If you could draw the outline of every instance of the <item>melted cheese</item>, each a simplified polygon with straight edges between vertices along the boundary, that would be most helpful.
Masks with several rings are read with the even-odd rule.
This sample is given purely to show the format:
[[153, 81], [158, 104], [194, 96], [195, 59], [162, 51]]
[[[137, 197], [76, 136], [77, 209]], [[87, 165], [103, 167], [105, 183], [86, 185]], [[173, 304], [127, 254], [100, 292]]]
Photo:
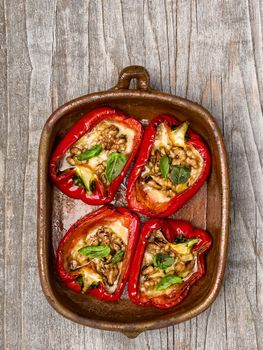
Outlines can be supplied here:
[[86, 257], [78, 252], [78, 250], [82, 248], [85, 244], [84, 239], [79, 239], [76, 244], [72, 250], [71, 250], [70, 254], [72, 259], [76, 260], [80, 263], [78, 264], [81, 265], [85, 263], [86, 261]]
[[173, 131], [169, 130], [169, 136], [174, 146], [185, 147], [185, 135], [188, 128], [188, 123], [186, 122], [184, 122]]
[[87, 148], [91, 148], [91, 146], [96, 144], [97, 138], [99, 136], [99, 132], [97, 126], [91, 130], [91, 131], [87, 133], [83, 136], [77, 141], [75, 142], [74, 146], [79, 147], [77, 146], [81, 146]]
[[152, 263], [153, 259], [153, 254], [149, 253], [146, 249], [143, 261], [144, 265], [150, 265]]
[[169, 135], [169, 131], [168, 127], [166, 123], [160, 123], [158, 127], [158, 131], [154, 142], [154, 146], [156, 149], [160, 149], [162, 147], [169, 149], [171, 148], [171, 141]]
[[126, 145], [126, 149], [124, 153], [126, 153], [128, 154], [132, 152], [133, 148], [133, 143], [135, 135], [135, 131], [134, 130], [123, 125], [123, 124], [111, 121], [109, 124], [112, 124], [119, 128], [119, 130], [120, 134], [124, 134], [126, 137], [127, 141]]
[[127, 245], [128, 239], [128, 228], [124, 226], [121, 222], [122, 221], [117, 220], [117, 221], [112, 222], [106, 226], [110, 227], [113, 232], [120, 238], [121, 238], [125, 245]]
[[195, 156], [198, 160], [199, 164], [198, 168], [195, 168], [191, 167], [191, 172], [190, 177], [188, 181], [189, 186], [191, 186], [196, 180], [200, 175], [202, 171], [203, 167], [204, 160], [198, 151], [192, 146], [187, 146], [191, 148], [191, 150]]
[[155, 139], [154, 143], [154, 147], [158, 149], [162, 147], [169, 150], [172, 146], [186, 147], [185, 146], [185, 135], [188, 128], [188, 123], [184, 122], [186, 123], [183, 123], [174, 130], [172, 131], [169, 126], [165, 123], [163, 123], [159, 124], [158, 128], [158, 132]]
[[90, 183], [94, 178], [94, 173], [90, 167], [86, 166], [76, 166], [76, 172], [81, 178], [84, 183], [86, 188], [89, 189], [90, 187]]
[[102, 151], [99, 155], [88, 160], [88, 162], [89, 166], [93, 169], [95, 169], [97, 166], [98, 165], [104, 161], [106, 161], [108, 157], [107, 153], [104, 151]]
[[184, 184], [178, 184], [176, 187], [176, 191], [177, 193], [181, 193], [182, 192], [188, 188], [187, 183], [182, 183]]
[[93, 283], [103, 282], [103, 280], [100, 274], [94, 271], [94, 270], [87, 266], [84, 267], [78, 270], [78, 273], [80, 273], [82, 277], [83, 281], [83, 287], [82, 291], [84, 292], [88, 290], [88, 289], [92, 284]]
[[168, 202], [171, 198], [167, 196], [167, 195], [160, 191], [146, 184], [144, 187], [144, 191], [147, 193], [151, 200], [155, 201], [159, 203], [163, 203]]
[[121, 270], [120, 270], [118, 275], [115, 280], [113, 285], [111, 286], [109, 286], [106, 282], [105, 286], [105, 289], [110, 293], [114, 293], [118, 285], [119, 278], [121, 273]]
[[66, 158], [71, 155], [69, 149], [65, 154], [63, 158], [61, 159], [60, 163], [59, 170], [62, 171], [72, 168], [76, 167], [71, 165], [67, 162]]
[[[128, 239], [128, 228], [124, 226], [120, 220], [112, 221], [114, 220], [107, 222], [107, 224], [103, 225], [109, 228], [120, 238], [121, 238], [125, 245], [127, 245]], [[95, 235], [96, 231], [102, 226], [100, 225], [93, 227], [92, 229], [88, 231], [87, 236]]]

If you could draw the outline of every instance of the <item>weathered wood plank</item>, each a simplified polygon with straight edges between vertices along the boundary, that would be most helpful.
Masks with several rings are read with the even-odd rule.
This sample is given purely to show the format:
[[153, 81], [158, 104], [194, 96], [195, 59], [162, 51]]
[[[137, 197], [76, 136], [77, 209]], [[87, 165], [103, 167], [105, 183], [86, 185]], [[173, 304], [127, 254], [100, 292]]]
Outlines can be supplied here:
[[9, 349], [19, 348], [22, 344], [23, 320], [23, 314], [21, 301], [22, 297], [22, 277], [24, 273], [23, 267], [24, 261], [24, 253], [22, 248], [24, 212], [23, 207], [25, 199], [25, 171], [28, 148], [28, 105], [30, 82], [30, 77], [32, 68], [28, 54], [26, 31], [26, 20], [25, 5], [24, 1], [10, 1], [5, 3], [6, 25], [7, 65], [7, 88], [6, 92], [7, 96], [7, 129], [6, 134], [7, 138], [6, 161], [5, 175], [4, 179], [5, 183], [5, 193], [4, 197], [6, 210], [5, 215], [5, 244], [4, 248], [5, 268], [4, 281], [5, 285], [4, 306], [4, 312], [5, 322], [4, 333], [5, 347]]
[[49, 348], [50, 342], [48, 329], [49, 321], [47, 321], [53, 317], [49, 307], [46, 307], [43, 296], [40, 290], [35, 286], [39, 284], [36, 254], [36, 224], [35, 220], [36, 214], [36, 206], [31, 204], [36, 202], [37, 172], [36, 168], [39, 137], [42, 127], [46, 119], [46, 113], [52, 111], [52, 96], [51, 92], [52, 70], [52, 59], [53, 39], [55, 12], [55, 1], [42, 2], [28, 1], [25, 3], [26, 19], [26, 40], [32, 69], [30, 77], [30, 85], [27, 90], [28, 122], [27, 130], [28, 140], [28, 149], [25, 150], [24, 159], [25, 163], [24, 202], [22, 206], [23, 214], [22, 230], [23, 229], [22, 245], [23, 261], [22, 259], [21, 294], [22, 323], [21, 346], [24, 349], [38, 349]]
[[[1, 28], [0, 45], [1, 136], [0, 141], [0, 233], [5, 232], [0, 238], [3, 253], [0, 257], [0, 327], [0, 348], [7, 349], [137, 349], [211, 349], [246, 350], [263, 349], [263, 243], [262, 232], [263, 188], [262, 184], [263, 124], [262, 114], [263, 78], [262, 29], [263, 3], [259, 0], [242, 1], [184, 0], [129, 1], [125, 0], [80, 0], [76, 2], [65, 0], [12, 0], [3, 2], [0, 6], [0, 24]], [[153, 87], [183, 96], [202, 104], [212, 112], [223, 131], [230, 160], [232, 193], [231, 234], [228, 265], [225, 282], [220, 294], [211, 308], [193, 320], [165, 329], [146, 332], [132, 341], [120, 334], [85, 328], [64, 319], [48, 306], [40, 290], [36, 258], [36, 171], [38, 140], [44, 122], [53, 109], [68, 100], [88, 92], [107, 89], [116, 83], [117, 72], [128, 64], [142, 64], [149, 70]]]
[[[0, 139], [0, 316], [0, 348], [4, 348], [4, 333], [5, 316], [4, 312], [5, 308], [4, 302], [5, 288], [4, 284], [5, 256], [5, 247], [4, 249], [5, 241], [4, 235], [5, 221], [5, 202], [4, 198], [5, 190], [5, 184], [4, 177], [5, 179], [6, 156], [7, 137], [3, 136]], [[4, 9], [3, 2], [1, 2], [0, 7], [0, 97], [1, 101], [0, 106], [0, 135], [7, 135], [7, 89], [6, 62], [7, 58], [6, 51], [6, 25]]]

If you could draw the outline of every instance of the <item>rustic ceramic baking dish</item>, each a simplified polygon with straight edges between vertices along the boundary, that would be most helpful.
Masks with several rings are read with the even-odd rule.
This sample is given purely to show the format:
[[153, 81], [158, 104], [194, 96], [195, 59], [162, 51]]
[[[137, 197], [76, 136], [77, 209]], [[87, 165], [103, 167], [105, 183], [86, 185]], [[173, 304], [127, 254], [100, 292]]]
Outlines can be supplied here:
[[[213, 117], [202, 107], [188, 100], [153, 90], [150, 86], [148, 72], [141, 66], [132, 66], [124, 69], [120, 74], [117, 86], [107, 91], [87, 95], [69, 102], [58, 109], [51, 115], [44, 127], [40, 141], [38, 179], [38, 253], [39, 273], [43, 291], [47, 299], [54, 309], [67, 318], [71, 320], [90, 327], [114, 331], [120, 331], [130, 337], [135, 337], [142, 331], [164, 327], [185, 321], [197, 315], [210, 306], [215, 299], [221, 287], [226, 263], [229, 222], [229, 181], [227, 157], [221, 133]], [[68, 229], [75, 221], [95, 208], [79, 201], [69, 198], [59, 191], [51, 184], [48, 174], [48, 164], [51, 153], [55, 146], [73, 124], [77, 120], [87, 112], [99, 106], [117, 107], [126, 113], [136, 117], [145, 125], [153, 117], [159, 114], [165, 113], [173, 115], [182, 121], [187, 120], [191, 122], [191, 127], [205, 139], [210, 149], [212, 156], [212, 170], [208, 180], [198, 193], [181, 210], [176, 213], [175, 217], [188, 220], [195, 226], [208, 230], [213, 238], [213, 245], [206, 258], [207, 271], [205, 276], [198, 281], [189, 294], [180, 304], [170, 310], [162, 310], [151, 307], [146, 308], [137, 306], [129, 300], [126, 291], [119, 303], [108, 303], [99, 301], [93, 297], [75, 293], [63, 285], [59, 280], [56, 274], [54, 255], [59, 241]], [[125, 181], [115, 196], [113, 204], [117, 206], [126, 205], [125, 196]], [[136, 88], [133, 90], [128, 88], [132, 79], [136, 79]]]

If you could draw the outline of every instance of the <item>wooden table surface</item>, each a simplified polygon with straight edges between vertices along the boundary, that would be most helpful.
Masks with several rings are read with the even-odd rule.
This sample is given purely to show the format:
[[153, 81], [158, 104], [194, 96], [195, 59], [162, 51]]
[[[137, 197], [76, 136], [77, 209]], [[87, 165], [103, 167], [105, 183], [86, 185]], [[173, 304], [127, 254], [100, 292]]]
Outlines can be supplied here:
[[[262, 166], [263, 158], [263, 121], [262, 114], [263, 80], [262, 30], [263, 2], [259, 0], [151, 0], [147, 1], [135, 0], [2, 0], [0, 8], [1, 43], [0, 50], [1, 129], [0, 144], [0, 246], [0, 349], [61, 349], [132, 350], [167, 349], [246, 350], [263, 349], [263, 184]], [[61, 317], [49, 306], [41, 291], [38, 274], [36, 251], [36, 201], [38, 144], [42, 127], [52, 111], [68, 100], [90, 92], [107, 89], [115, 85], [119, 70], [130, 64], [138, 64], [147, 67], [154, 88], [193, 100], [205, 106], [216, 118], [223, 132], [229, 156], [231, 177], [231, 222], [228, 264], [223, 289], [212, 307], [196, 318], [176, 326], [144, 333], [133, 341], [120, 334], [85, 328]]]

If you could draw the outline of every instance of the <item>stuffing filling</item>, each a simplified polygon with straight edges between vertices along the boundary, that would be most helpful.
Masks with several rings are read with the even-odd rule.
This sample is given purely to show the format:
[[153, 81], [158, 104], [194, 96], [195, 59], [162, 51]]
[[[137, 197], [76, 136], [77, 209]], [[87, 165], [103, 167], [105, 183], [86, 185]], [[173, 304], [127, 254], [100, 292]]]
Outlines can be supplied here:
[[104, 226], [97, 227], [89, 232], [85, 238], [78, 241], [71, 251], [71, 253], [66, 262], [66, 269], [73, 275], [77, 275], [77, 279], [75, 281], [80, 284], [83, 293], [87, 291], [90, 288], [97, 287], [99, 283], [102, 283], [108, 292], [112, 293], [116, 290], [121, 272], [126, 250], [128, 229], [121, 225], [120, 224], [122, 230], [121, 234], [115, 233], [118, 231], [106, 225]]
[[141, 268], [140, 277], [140, 291], [149, 296], [168, 295], [174, 291], [177, 287], [179, 285], [188, 279], [197, 270], [197, 257], [196, 252], [192, 251], [193, 246], [198, 243], [198, 239], [194, 238], [188, 239], [181, 235], [177, 236], [175, 243], [168, 242], [159, 228], [158, 230], [154, 230], [148, 240]]
[[132, 152], [135, 134], [135, 131], [122, 124], [109, 119], [107, 119], [99, 123], [90, 131], [83, 136], [70, 147], [60, 165], [60, 171], [64, 171], [70, 168], [75, 168], [76, 174], [73, 179], [74, 183], [78, 186], [84, 187], [89, 194], [95, 190], [95, 182], [99, 182], [105, 186], [109, 185], [122, 171], [127, 161], [129, 156]]
[[203, 165], [203, 159], [198, 151], [193, 146], [186, 143], [188, 123], [184, 123], [175, 129], [171, 129], [166, 122], [163, 122], [158, 125], [157, 131], [154, 143], [151, 151], [151, 155], [144, 168], [141, 174], [140, 182], [144, 191], [154, 200], [158, 202], [167, 202], [175, 195], [184, 191], [197, 180], [201, 173]]

